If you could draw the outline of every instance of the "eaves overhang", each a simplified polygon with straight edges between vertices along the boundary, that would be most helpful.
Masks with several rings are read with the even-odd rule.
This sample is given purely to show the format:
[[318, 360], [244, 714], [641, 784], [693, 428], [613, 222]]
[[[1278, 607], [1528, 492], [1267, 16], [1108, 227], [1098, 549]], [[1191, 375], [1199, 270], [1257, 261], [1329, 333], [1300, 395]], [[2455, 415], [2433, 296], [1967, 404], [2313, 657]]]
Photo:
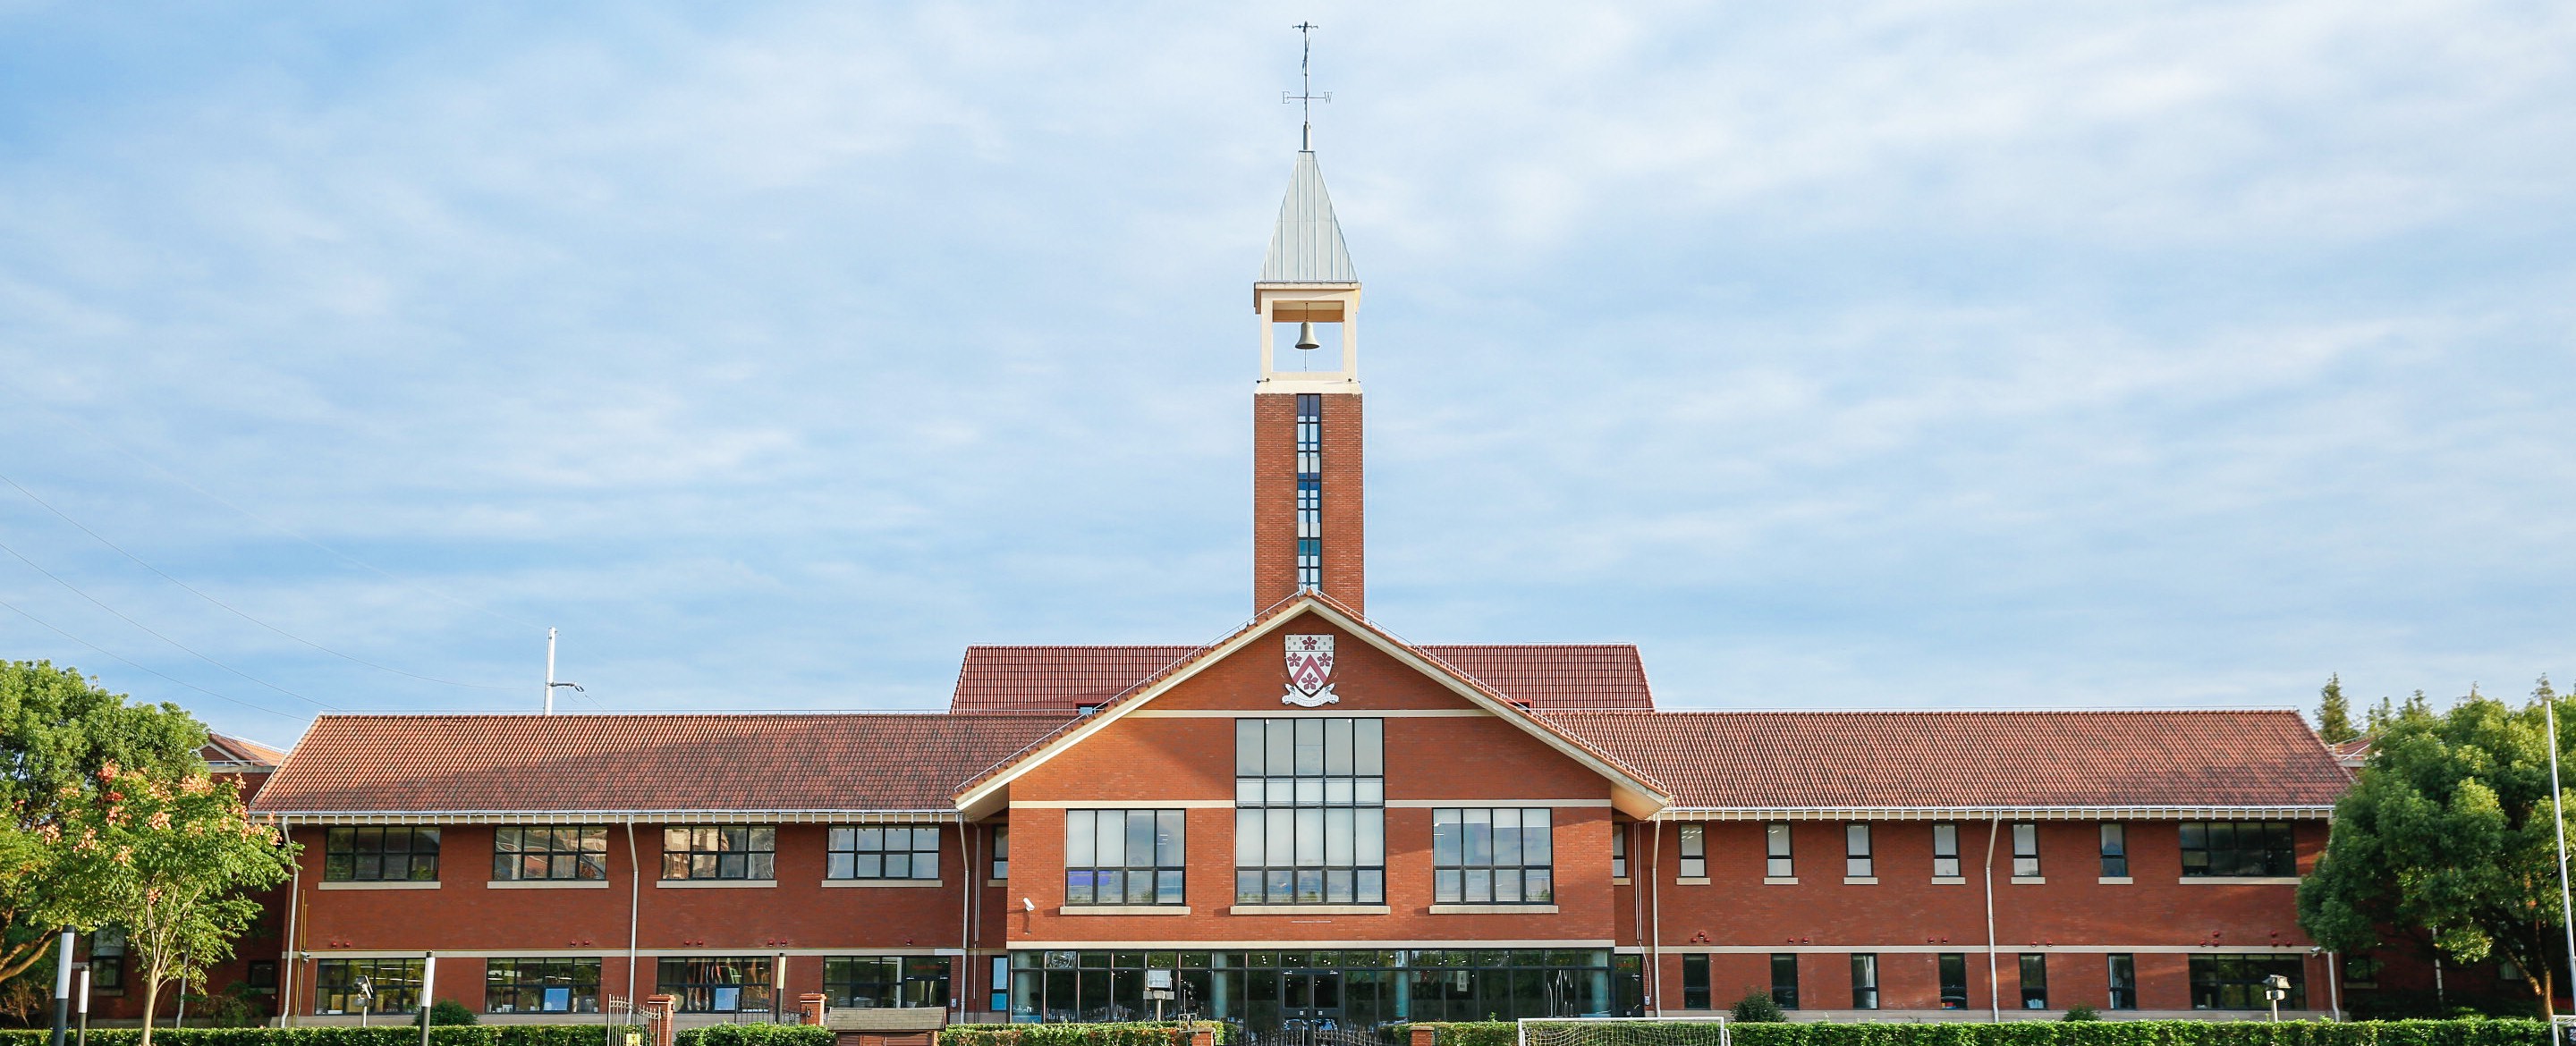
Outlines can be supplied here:
[[319, 825], [574, 824], [593, 825], [631, 822], [659, 824], [895, 823], [937, 823], [957, 820], [958, 809], [845, 809], [749, 810], [663, 809], [657, 810], [442, 810], [398, 811], [372, 810], [251, 810], [252, 819], [276, 824]]
[[1663, 821], [1788, 821], [1811, 820], [1837, 821], [2120, 820], [2329, 820], [2335, 808], [2330, 804], [2232, 805], [2214, 804], [2129, 804], [2117, 805], [1876, 806], [1669, 806], [1651, 818]]

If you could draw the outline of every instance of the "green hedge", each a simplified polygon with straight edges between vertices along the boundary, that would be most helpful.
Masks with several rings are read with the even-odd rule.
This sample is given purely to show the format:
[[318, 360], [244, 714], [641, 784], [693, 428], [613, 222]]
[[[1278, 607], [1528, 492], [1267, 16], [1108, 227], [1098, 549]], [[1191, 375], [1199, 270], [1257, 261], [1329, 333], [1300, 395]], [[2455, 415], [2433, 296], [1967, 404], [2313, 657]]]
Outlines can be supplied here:
[[675, 1038], [677, 1046], [833, 1046], [836, 1040], [833, 1031], [822, 1027], [790, 1024], [719, 1024], [680, 1031]]
[[941, 1046], [1187, 1046], [1192, 1028], [1212, 1029], [1220, 1046], [1234, 1042], [1234, 1027], [1218, 1022], [1181, 1023], [1180, 1022], [1141, 1022], [977, 1024], [951, 1025], [941, 1032]]
[[[154, 1046], [418, 1046], [421, 1032], [416, 1024], [275, 1028], [154, 1028]], [[431, 1029], [431, 1046], [604, 1046], [604, 1026], [595, 1024], [436, 1026]], [[141, 1030], [133, 1027], [93, 1028], [87, 1033], [90, 1046], [139, 1046]], [[0, 1030], [0, 1046], [47, 1046], [50, 1029]]]
[[[2199, 1020], [2075, 1022], [2041, 1021], [1907, 1023], [1738, 1023], [1730, 1028], [1733, 1046], [2548, 1046], [2547, 1025], [2539, 1021], [2470, 1019], [2335, 1023], [2319, 1021], [2203, 1021]], [[1436, 1029], [1438, 1046], [1515, 1046], [1515, 1025], [1507, 1021], [1415, 1024]]]

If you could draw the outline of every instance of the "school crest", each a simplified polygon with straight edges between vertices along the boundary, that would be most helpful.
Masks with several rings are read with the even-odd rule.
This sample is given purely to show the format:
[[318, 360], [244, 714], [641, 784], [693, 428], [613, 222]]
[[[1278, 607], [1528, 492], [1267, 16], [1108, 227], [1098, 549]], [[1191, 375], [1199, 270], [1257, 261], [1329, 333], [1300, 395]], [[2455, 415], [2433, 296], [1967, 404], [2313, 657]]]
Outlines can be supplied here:
[[1334, 662], [1334, 635], [1289, 635], [1285, 637], [1288, 681], [1282, 703], [1309, 708], [1339, 702], [1330, 679]]

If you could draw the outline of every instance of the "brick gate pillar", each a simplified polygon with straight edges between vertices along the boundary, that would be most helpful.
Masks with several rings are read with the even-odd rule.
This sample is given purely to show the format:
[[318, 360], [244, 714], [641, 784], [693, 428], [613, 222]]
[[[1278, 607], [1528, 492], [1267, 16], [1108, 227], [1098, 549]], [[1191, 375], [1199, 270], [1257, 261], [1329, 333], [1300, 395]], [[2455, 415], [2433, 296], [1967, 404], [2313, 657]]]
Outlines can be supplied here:
[[827, 996], [821, 993], [805, 993], [798, 997], [800, 1024], [817, 1026], [822, 1025], [826, 1006]]
[[677, 997], [665, 994], [657, 994], [646, 998], [644, 1006], [651, 1028], [654, 1046], [675, 1046]]

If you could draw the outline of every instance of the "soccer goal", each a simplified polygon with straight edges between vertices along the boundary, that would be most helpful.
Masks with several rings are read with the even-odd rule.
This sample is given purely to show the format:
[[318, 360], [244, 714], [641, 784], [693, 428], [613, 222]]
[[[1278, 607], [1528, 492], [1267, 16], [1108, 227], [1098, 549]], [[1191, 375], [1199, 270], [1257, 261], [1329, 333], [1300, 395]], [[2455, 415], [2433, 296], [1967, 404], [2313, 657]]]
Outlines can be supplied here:
[[2562, 1015], [2554, 1015], [2551, 1020], [2552, 1046], [2576, 1046], [2576, 1015]]
[[[1642, 1017], [1522, 1018], [1517, 1023], [1516, 1046], [1732, 1046], [1728, 1018], [1722, 1016]], [[2576, 1046], [2574, 1042], [2556, 1046]]]

